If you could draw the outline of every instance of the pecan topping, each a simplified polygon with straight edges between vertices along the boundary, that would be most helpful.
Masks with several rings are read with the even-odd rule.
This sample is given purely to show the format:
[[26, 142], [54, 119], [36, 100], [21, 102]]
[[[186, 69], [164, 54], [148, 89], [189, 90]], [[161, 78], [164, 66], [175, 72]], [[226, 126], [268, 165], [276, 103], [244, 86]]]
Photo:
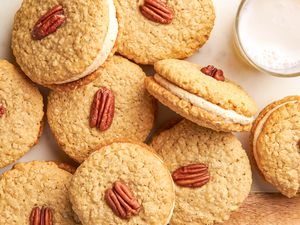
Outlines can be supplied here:
[[172, 175], [174, 182], [179, 186], [195, 188], [197, 187], [201, 187], [207, 183], [208, 183], [210, 179], [210, 175], [208, 169], [208, 167], [204, 164], [192, 164], [190, 165], [181, 167], [174, 171]]
[[65, 23], [66, 18], [64, 14], [64, 10], [62, 6], [61, 5], [57, 5], [51, 9], [38, 20], [34, 26], [34, 27], [32, 31], [32, 38], [35, 40], [40, 40], [55, 32], [61, 25]]
[[155, 22], [163, 24], [169, 24], [172, 22], [173, 18], [173, 13], [172, 11], [167, 5], [164, 1], [160, 0], [145, 0], [144, 3], [144, 5], [140, 6], [140, 10], [143, 15], [144, 16], [148, 19]]
[[30, 217], [30, 225], [53, 225], [53, 218], [52, 211], [50, 208], [46, 207], [38, 208], [40, 207], [35, 207], [34, 209], [33, 207]]
[[1, 104], [0, 105], [0, 118], [4, 115], [6, 111], [5, 107]]
[[138, 214], [141, 207], [137, 200], [127, 185], [119, 181], [114, 183], [113, 188], [107, 189], [105, 193], [105, 198], [106, 202], [108, 205], [117, 216], [123, 219], [128, 219], [133, 216]]
[[104, 131], [108, 129], [111, 125], [114, 117], [115, 105], [115, 99], [114, 95], [112, 91], [104, 87], [101, 87], [95, 94], [93, 102], [91, 106], [89, 122], [91, 128], [98, 127], [99, 131]]
[[297, 144], [297, 145], [300, 150], [300, 139]]
[[218, 69], [211, 65], [208, 65], [208, 66], [201, 69], [201, 72], [205, 74], [214, 78], [219, 81], [225, 81], [225, 76], [224, 78], [223, 71], [219, 69]]

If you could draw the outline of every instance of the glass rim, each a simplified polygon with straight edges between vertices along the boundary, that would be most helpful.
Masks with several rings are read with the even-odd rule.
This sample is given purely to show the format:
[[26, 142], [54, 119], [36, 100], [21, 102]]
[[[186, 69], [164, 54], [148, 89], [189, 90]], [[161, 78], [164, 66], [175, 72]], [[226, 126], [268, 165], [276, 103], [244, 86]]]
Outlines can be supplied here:
[[241, 12], [245, 5], [247, 1], [251, 1], [249, 0], [241, 0], [236, 14], [234, 27], [235, 29], [235, 44], [238, 49], [244, 58], [248, 63], [257, 69], [263, 72], [273, 76], [280, 77], [288, 78], [291, 77], [295, 77], [300, 76], [300, 71], [295, 73], [290, 73], [286, 74], [278, 72], [271, 71], [259, 65], [252, 60], [247, 54], [247, 53], [243, 47], [243, 45], [240, 39], [239, 32], [239, 25]]

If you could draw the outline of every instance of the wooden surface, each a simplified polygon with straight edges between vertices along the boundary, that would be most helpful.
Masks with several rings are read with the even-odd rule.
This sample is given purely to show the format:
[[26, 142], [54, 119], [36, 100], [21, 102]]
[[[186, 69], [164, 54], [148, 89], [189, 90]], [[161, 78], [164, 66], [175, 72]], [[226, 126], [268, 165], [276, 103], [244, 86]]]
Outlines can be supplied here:
[[[300, 195], [294, 198], [290, 199], [279, 194], [252, 193], [247, 199], [241, 208], [237, 211], [232, 214], [230, 220], [221, 224], [224, 225], [300, 225]], [[218, 224], [216, 225], [222, 225]]]

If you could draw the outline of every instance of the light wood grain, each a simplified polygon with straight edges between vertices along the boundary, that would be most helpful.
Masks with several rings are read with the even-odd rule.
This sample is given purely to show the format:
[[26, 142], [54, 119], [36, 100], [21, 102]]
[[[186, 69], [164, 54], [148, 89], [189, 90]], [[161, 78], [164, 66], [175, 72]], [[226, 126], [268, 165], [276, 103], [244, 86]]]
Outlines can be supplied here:
[[[223, 225], [300, 225], [300, 195], [294, 198], [290, 199], [279, 194], [253, 193], [246, 200], [242, 207], [237, 211], [232, 214], [230, 220], [222, 224]], [[215, 224], [218, 225], [222, 225], [220, 224]]]

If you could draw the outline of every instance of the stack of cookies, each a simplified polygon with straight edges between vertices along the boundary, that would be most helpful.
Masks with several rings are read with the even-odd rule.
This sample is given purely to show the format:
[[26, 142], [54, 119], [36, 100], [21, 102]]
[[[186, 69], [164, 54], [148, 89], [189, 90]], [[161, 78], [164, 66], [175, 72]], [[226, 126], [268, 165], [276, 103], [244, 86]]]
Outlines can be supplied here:
[[[248, 157], [240, 142], [231, 132], [251, 131], [251, 143], [253, 147], [253, 155], [261, 172], [280, 192], [288, 197], [295, 197], [300, 187], [300, 150], [300, 96], [291, 96], [267, 106], [255, 120], [257, 105], [244, 89], [227, 78], [231, 75], [212, 65], [197, 65], [181, 59], [192, 55], [207, 41], [214, 24], [215, 11], [211, 0], [140, 0], [136, 1], [120, 0], [24, 0], [15, 17], [12, 38], [12, 49], [19, 67], [0, 59], [0, 169], [18, 160], [35, 145], [42, 133], [44, 112], [43, 98], [35, 84], [41, 85], [52, 90], [48, 96], [46, 115], [52, 132], [58, 144], [67, 155], [79, 164], [78, 169], [64, 163], [35, 161], [17, 164], [0, 177], [0, 224], [51, 225], [93, 224], [102, 225], [126, 224], [145, 225], [206, 225], [224, 222], [241, 206], [251, 190], [252, 174]], [[181, 121], [154, 134], [145, 145], [155, 124], [157, 100], [183, 117]], [[148, 77], [138, 64], [154, 65], [155, 74]]]

